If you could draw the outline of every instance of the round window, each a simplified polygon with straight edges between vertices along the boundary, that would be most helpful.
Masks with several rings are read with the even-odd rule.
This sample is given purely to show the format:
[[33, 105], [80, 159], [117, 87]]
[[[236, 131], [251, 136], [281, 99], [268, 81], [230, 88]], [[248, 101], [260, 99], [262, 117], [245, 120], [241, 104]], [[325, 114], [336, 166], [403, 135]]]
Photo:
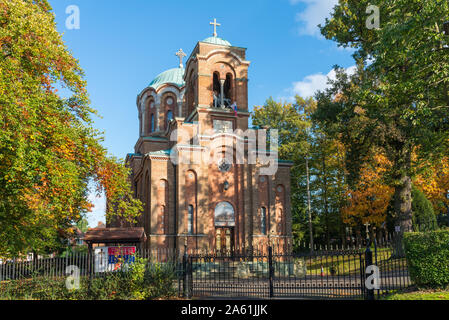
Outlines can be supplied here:
[[168, 98], [166, 101], [168, 105], [172, 105], [174, 101], [172, 98]]

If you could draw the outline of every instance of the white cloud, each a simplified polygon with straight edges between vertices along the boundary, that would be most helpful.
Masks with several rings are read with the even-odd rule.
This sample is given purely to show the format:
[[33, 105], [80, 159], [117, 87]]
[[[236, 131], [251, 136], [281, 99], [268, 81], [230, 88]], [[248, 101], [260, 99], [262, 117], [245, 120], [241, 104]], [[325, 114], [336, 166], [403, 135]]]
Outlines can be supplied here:
[[[321, 73], [318, 73], [306, 76], [303, 80], [293, 83], [292, 87], [286, 90], [290, 96], [285, 100], [293, 101], [295, 95], [299, 95], [303, 97], [309, 97], [313, 96], [319, 90], [325, 90], [328, 86], [328, 80], [336, 80], [336, 72], [332, 69], [329, 73], [325, 75]], [[352, 66], [346, 69], [346, 73], [350, 74], [350, 75], [354, 74], [356, 70], [356, 66]]]
[[329, 17], [332, 10], [335, 5], [338, 4], [338, 0], [290, 0], [290, 2], [293, 6], [299, 3], [304, 3], [306, 7], [302, 12], [297, 13], [296, 20], [300, 23], [299, 32], [300, 35], [320, 36], [320, 31], [318, 27], [319, 24], [324, 24], [325, 18]]

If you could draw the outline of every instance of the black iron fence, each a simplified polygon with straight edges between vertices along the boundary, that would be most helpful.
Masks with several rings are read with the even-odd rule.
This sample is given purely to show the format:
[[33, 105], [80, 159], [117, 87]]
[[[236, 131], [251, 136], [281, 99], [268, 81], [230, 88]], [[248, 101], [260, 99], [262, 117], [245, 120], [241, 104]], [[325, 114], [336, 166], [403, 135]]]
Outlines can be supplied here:
[[[412, 284], [408, 274], [406, 258], [402, 257], [396, 257], [394, 248], [390, 246], [379, 247], [373, 244], [372, 248], [321, 250], [314, 250], [298, 253], [285, 253], [269, 246], [266, 250], [256, 250], [223, 254], [184, 255], [184, 265], [183, 294], [188, 297], [230, 297], [253, 298], [294, 298], [317, 299], [372, 299], [396, 290], [404, 289]], [[369, 269], [367, 274], [367, 266], [374, 266]]]
[[[169, 249], [149, 250], [138, 250], [136, 256], [146, 259], [149, 265], [157, 264], [168, 267], [175, 273], [175, 286], [179, 296], [190, 297], [231, 297], [254, 298], [293, 298], [316, 299], [371, 299], [390, 292], [408, 287], [412, 284], [409, 277], [406, 259], [395, 254], [395, 247], [388, 245], [380, 246], [373, 244], [368, 249], [361, 247], [346, 248], [342, 247], [324, 248], [293, 253], [279, 247], [260, 247], [249, 250], [236, 251], [225, 253], [209, 253], [196, 250], [185, 250], [181, 252]], [[74, 253], [66, 257], [42, 258], [26, 261], [15, 260], [0, 263], [0, 281], [20, 280], [35, 277], [58, 278], [70, 275], [72, 265], [78, 268], [80, 277], [99, 277], [115, 270], [99, 266], [98, 256], [78, 253]], [[367, 275], [367, 266], [374, 266], [378, 269], [372, 267]], [[127, 264], [121, 264], [120, 269]]]

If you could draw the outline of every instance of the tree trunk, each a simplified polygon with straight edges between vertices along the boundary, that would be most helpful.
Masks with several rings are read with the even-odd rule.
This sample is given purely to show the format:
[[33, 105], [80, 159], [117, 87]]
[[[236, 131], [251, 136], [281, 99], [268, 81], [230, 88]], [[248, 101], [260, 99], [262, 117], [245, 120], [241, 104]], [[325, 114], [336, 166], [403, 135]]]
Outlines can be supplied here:
[[396, 225], [400, 227], [400, 233], [408, 232], [412, 231], [412, 199], [411, 195], [412, 185], [411, 178], [407, 176], [402, 177], [399, 185], [397, 185], [395, 189], [394, 202], [395, 211], [397, 219], [397, 223]]
[[323, 181], [324, 201], [324, 208], [325, 218], [326, 238], [326, 243], [329, 248], [330, 245], [330, 236], [329, 215], [328, 205], [327, 190], [327, 185], [326, 168], [326, 164], [324, 156], [322, 158], [322, 169]]
[[361, 233], [360, 226], [357, 226], [356, 229], [356, 246], [359, 247], [361, 246], [362, 242], [362, 238]]
[[400, 181], [400, 182], [395, 188], [394, 201], [394, 205], [396, 216], [396, 229], [395, 250], [394, 255], [400, 257], [404, 256], [402, 241], [404, 233], [412, 231], [412, 199], [411, 195], [412, 185], [411, 178], [408, 176], [403, 176]]

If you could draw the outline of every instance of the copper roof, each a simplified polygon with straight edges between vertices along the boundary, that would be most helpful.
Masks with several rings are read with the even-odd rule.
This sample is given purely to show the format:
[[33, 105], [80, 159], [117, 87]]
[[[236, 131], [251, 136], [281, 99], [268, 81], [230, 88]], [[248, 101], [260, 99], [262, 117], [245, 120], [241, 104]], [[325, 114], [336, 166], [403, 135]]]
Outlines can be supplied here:
[[146, 240], [146, 236], [144, 230], [144, 228], [140, 227], [134, 228], [97, 228], [89, 229], [85, 234], [84, 240], [86, 241], [98, 243], [111, 242], [140, 242]]

